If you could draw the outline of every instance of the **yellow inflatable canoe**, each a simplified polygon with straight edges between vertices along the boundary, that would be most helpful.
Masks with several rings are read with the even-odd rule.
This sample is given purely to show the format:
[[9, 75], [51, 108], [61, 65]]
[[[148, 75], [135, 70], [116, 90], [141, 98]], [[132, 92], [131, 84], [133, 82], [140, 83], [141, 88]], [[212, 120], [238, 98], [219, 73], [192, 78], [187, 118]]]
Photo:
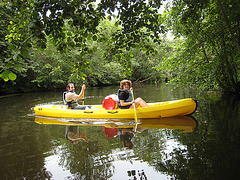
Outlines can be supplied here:
[[[93, 105], [91, 109], [85, 110], [80, 110], [68, 109], [64, 106], [52, 105], [43, 105], [39, 106], [35, 106], [34, 109], [36, 116], [52, 117], [63, 118], [72, 118], [95, 119], [134, 119], [134, 109], [122, 109], [106, 110], [100, 105]], [[191, 98], [176, 100], [172, 101], [153, 103], [148, 103], [149, 107], [143, 108], [136, 108], [137, 119], [147, 119], [165, 117], [171, 117], [178, 116], [189, 115], [195, 112], [197, 105], [196, 101]]]

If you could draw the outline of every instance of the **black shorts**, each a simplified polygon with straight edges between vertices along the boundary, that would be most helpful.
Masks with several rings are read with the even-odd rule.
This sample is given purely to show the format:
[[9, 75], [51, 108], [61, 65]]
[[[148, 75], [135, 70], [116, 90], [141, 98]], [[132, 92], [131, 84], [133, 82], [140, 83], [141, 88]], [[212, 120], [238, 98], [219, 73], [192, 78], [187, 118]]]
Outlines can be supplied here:
[[126, 105], [128, 106], [121, 106], [118, 108], [123, 109], [129, 109], [131, 105]]

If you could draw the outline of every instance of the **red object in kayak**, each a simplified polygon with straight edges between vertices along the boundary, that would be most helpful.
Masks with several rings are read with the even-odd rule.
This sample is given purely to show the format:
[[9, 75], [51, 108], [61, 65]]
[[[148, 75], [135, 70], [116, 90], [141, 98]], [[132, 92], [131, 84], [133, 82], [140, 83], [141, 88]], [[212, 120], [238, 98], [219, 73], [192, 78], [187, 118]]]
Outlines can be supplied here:
[[114, 98], [111, 97], [107, 97], [103, 99], [103, 103], [102, 107], [106, 109], [107, 110], [112, 110], [116, 108], [116, 101], [112, 99]]

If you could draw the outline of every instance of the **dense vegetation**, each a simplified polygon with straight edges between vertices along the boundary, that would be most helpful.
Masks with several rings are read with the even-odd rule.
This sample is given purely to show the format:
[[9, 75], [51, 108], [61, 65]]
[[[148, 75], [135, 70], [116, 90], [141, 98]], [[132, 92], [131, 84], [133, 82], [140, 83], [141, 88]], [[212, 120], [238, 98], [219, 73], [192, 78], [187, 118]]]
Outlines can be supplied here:
[[[116, 84], [123, 78], [128, 78], [136, 82], [154, 82], [166, 80], [176, 84], [200, 88], [204, 90], [215, 89], [238, 94], [240, 90], [239, 80], [240, 46], [240, 22], [239, 17], [240, 13], [238, 0], [223, 1], [219, 0], [191, 0], [187, 1], [179, 0], [173, 0], [162, 14], [159, 10], [163, 2], [158, 0], [144, 1], [124, 1], [102, 0], [97, 3], [93, 0], [74, 1], [64, 0], [28, 0], [27, 2], [18, 0], [11, 1], [3, 0], [0, 4], [1, 15], [0, 40], [1, 51], [0, 56], [0, 93], [24, 92], [38, 90], [54, 90], [59, 88], [63, 89], [67, 83], [71, 81], [80, 85], [83, 81], [91, 86], [96, 86]], [[174, 34], [175, 40], [168, 40], [164, 37], [169, 30]]]

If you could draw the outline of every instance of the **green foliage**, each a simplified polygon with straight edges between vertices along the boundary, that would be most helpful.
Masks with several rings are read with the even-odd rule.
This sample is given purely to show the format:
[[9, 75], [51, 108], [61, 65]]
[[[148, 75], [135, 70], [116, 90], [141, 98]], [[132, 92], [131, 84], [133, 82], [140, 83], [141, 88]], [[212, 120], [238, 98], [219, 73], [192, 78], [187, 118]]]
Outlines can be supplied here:
[[[0, 78], [4, 80], [5, 81], [11, 80], [15, 80], [16, 78], [16, 74], [13, 73], [12, 70], [11, 66], [14, 66], [14, 62], [12, 62], [10, 57], [11, 55], [11, 51], [9, 47], [8, 49], [9, 41], [5, 41], [5, 36], [8, 32], [7, 27], [8, 29], [8, 22], [11, 18], [12, 13], [11, 10], [2, 5], [4, 4], [2, 2], [0, 5], [0, 12], [1, 10], [0, 19], [0, 50], [1, 48], [0, 57]], [[12, 46], [14, 46], [13, 44]]]
[[176, 51], [173, 56], [165, 60], [167, 66], [171, 71], [173, 77], [172, 81], [180, 82], [186, 85], [193, 85], [202, 89], [211, 89], [216, 88], [231, 92], [239, 92], [238, 82], [239, 80], [239, 69], [238, 67], [240, 55], [239, 44], [235, 42], [235, 39], [239, 39], [240, 35], [238, 32], [240, 22], [238, 17], [239, 13], [239, 5], [237, 0], [225, 1], [218, 0], [214, 1], [203, 1], [193, 0], [189, 1], [175, 0], [172, 5], [167, 14], [169, 27], [171, 27], [175, 36], [179, 37], [183, 37], [184, 42], [179, 44], [179, 47], [175, 47]]
[[[152, 39], [156, 42], [160, 42], [160, 33], [164, 30], [163, 26], [159, 29], [162, 20], [157, 9], [161, 6], [161, 1], [153, 1], [149, 2], [137, 1], [115, 1], [109, 0], [96, 3], [95, 0], [87, 1], [77, 1], [59, 0], [52, 2], [45, 0], [36, 1], [30, 0], [26, 2], [18, 0], [14, 1], [1, 1], [1, 20], [2, 24], [1, 29], [1, 49], [0, 74], [2, 89], [6, 87], [10, 88], [22, 87], [23, 80], [27, 80], [27, 84], [31, 87], [36, 86], [42, 88], [53, 89], [60, 88], [69, 81], [77, 83], [84, 81], [90, 85], [95, 85], [116, 84], [123, 78], [139, 78], [135, 73], [145, 74], [141, 78], [149, 75], [146, 73], [152, 71], [150, 66], [147, 71], [137, 72], [136, 69], [140, 69], [146, 61], [139, 62], [135, 62], [132, 47], [144, 52], [149, 55], [156, 53], [149, 43]], [[56, 48], [50, 47], [52, 43]], [[10, 82], [7, 80], [15, 80], [15, 82]], [[106, 19], [106, 12], [109, 14]]]
[[[149, 4], [142, 1], [112, 1], [112, 0], [97, 2], [95, 0], [85, 1], [78, 1], [58, 0], [51, 2], [44, 0], [37, 1], [31, 0], [26, 2], [18, 0], [14, 1], [1, 1], [1, 8], [5, 11], [8, 18], [4, 18], [4, 21], [7, 26], [7, 33], [4, 35], [6, 42], [7, 40], [12, 49], [13, 54], [9, 56], [11, 60], [18, 61], [22, 56], [24, 57], [28, 56], [28, 49], [33, 45], [37, 45], [40, 49], [45, 49], [47, 45], [48, 36], [60, 52], [67, 52], [71, 48], [78, 47], [81, 51], [82, 55], [89, 52], [86, 44], [90, 37], [93, 41], [97, 41], [98, 37], [97, 33], [99, 32], [97, 28], [101, 20], [105, 18], [107, 11], [111, 16], [116, 9], [118, 12], [117, 20], [116, 24], [121, 26], [110, 38], [114, 43], [113, 47], [114, 51], [114, 54], [121, 52], [121, 48], [129, 48], [137, 44], [141, 38], [151, 35], [157, 41], [159, 41], [159, 23], [161, 23], [161, 19], [157, 11], [161, 4], [161, 1], [151, 1]], [[145, 28], [145, 33], [141, 30]], [[11, 63], [9, 67], [13, 67]]]
[[32, 52], [32, 58], [37, 60], [35, 65], [34, 68], [36, 75], [32, 82], [37, 84], [38, 87], [42, 87], [46, 89], [50, 89], [53, 90], [58, 88], [65, 87], [66, 83], [67, 83], [69, 74], [71, 71], [71, 67], [69, 63], [69, 61], [65, 55], [61, 54], [58, 53], [55, 47], [54, 47], [50, 44], [45, 51], [39, 51], [35, 48]]

